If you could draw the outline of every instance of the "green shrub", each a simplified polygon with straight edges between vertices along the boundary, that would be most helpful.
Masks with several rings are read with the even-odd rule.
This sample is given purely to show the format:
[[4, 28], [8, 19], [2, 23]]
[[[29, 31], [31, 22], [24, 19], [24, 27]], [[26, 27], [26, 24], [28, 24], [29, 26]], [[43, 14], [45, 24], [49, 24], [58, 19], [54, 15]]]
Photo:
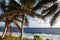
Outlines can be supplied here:
[[46, 40], [51, 40], [48, 38], [46, 38]]
[[33, 40], [44, 40], [40, 37], [42, 36], [35, 35]]

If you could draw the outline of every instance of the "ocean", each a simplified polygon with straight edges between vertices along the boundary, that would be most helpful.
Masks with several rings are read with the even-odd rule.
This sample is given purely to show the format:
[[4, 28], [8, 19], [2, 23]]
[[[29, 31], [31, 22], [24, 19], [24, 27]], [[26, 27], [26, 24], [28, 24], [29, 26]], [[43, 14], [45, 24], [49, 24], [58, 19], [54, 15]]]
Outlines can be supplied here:
[[[24, 32], [27, 33], [33, 33], [31, 34], [36, 33], [41, 33], [52, 34], [60, 34], [60, 28], [24, 28]], [[13, 27], [12, 30], [12, 32], [19, 32], [17, 28]], [[3, 32], [4, 28], [2, 27], [0, 27], [0, 32]]]
[[[24, 32], [25, 32], [23, 35], [24, 39], [25, 38], [33, 39], [34, 37], [34, 35], [38, 35], [42, 37], [44, 39], [42, 40], [46, 40], [46, 38], [49, 38], [51, 40], [60, 40], [60, 35], [57, 34], [60, 34], [60, 28], [24, 28]], [[17, 32], [19, 32], [18, 29], [17, 30], [14, 26], [12, 29], [13, 29], [12, 32], [13, 30], [12, 36], [18, 36], [16, 37], [20, 36], [20, 33]], [[2, 35], [3, 29], [3, 27], [0, 27], [0, 35]]]

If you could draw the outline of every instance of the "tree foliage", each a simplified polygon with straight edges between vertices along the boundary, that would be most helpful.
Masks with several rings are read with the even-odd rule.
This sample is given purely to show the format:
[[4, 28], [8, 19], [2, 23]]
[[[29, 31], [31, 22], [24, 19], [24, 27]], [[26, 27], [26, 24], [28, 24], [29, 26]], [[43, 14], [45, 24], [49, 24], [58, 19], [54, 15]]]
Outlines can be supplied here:
[[41, 36], [35, 35], [33, 40], [43, 40]]

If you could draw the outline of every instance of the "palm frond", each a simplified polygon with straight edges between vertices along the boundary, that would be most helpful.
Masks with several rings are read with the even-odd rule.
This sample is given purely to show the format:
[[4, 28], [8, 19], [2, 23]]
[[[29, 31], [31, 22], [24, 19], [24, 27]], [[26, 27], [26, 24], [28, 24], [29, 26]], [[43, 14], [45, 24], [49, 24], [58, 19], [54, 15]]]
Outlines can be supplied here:
[[28, 22], [29, 24], [27, 17], [25, 15], [25, 24], [28, 28]]
[[1, 7], [4, 11], [5, 9], [5, 4], [4, 3], [0, 3], [0, 9]]
[[50, 22], [50, 24], [51, 26], [55, 24], [56, 19], [59, 15], [60, 13], [60, 9], [53, 17]]
[[0, 18], [1, 20], [5, 18], [7, 16], [5, 15], [0, 15]]
[[35, 3], [36, 0], [21, 0], [21, 4], [24, 5], [32, 4]]
[[29, 15], [31, 17], [36, 17], [41, 18], [42, 16], [42, 15], [35, 13], [37, 12], [32, 11], [32, 12], [26, 14]]
[[42, 0], [40, 1], [39, 1], [37, 5], [32, 9], [35, 10], [36, 10], [42, 7], [42, 5], [52, 2], [58, 1], [56, 0], [44, 0], [46, 1]]
[[43, 19], [47, 17], [48, 16], [52, 15], [57, 11], [58, 7], [58, 5], [56, 4], [54, 5], [53, 6], [48, 9], [50, 10], [46, 9], [48, 10], [45, 10], [43, 14], [42, 12], [43, 15], [45, 12], [45, 11], [49, 11], [43, 16]]
[[43, 10], [41, 14], [43, 14], [48, 11], [50, 10], [54, 10], [55, 8], [55, 11], [58, 7], [58, 3], [53, 4], [51, 7], [50, 7], [44, 10]]
[[10, 0], [10, 2], [8, 6], [8, 9], [10, 10], [13, 9], [11, 10], [17, 9], [21, 9], [21, 5], [19, 4], [14, 0]]
[[14, 21], [15, 24], [17, 29], [18, 29], [20, 33], [21, 30], [21, 27]]
[[4, 14], [1, 15], [5, 15], [7, 17], [8, 16], [12, 18], [12, 17], [16, 18], [14, 17], [18, 17], [18, 9], [13, 10], [11, 11], [12, 10], [8, 11], [5, 11]]
[[27, 15], [31, 17], [35, 17], [30, 13], [28, 11]]
[[19, 22], [21, 22], [23, 21], [17, 18], [13, 18], [13, 20], [15, 20]]

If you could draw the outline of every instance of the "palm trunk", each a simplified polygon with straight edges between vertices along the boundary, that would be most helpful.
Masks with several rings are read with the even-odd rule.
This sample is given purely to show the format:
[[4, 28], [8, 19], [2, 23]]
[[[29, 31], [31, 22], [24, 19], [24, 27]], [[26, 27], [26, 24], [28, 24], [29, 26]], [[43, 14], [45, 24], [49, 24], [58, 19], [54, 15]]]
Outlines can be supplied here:
[[3, 34], [2, 33], [2, 38], [4, 38], [6, 34], [8, 25], [8, 20], [6, 18], [6, 22]]
[[23, 36], [24, 28], [23, 29], [24, 25], [25, 15], [25, 13], [22, 18], [22, 23], [21, 34], [21, 40], [23, 40]]
[[23, 26], [23, 22], [22, 24], [21, 35], [21, 40], [23, 40], [23, 29], [24, 31]]
[[11, 38], [12, 34], [12, 28], [13, 27], [9, 26], [9, 35]]
[[2, 38], [4, 38], [6, 34], [7, 30], [7, 24], [4, 29], [4, 31], [2, 35]]

